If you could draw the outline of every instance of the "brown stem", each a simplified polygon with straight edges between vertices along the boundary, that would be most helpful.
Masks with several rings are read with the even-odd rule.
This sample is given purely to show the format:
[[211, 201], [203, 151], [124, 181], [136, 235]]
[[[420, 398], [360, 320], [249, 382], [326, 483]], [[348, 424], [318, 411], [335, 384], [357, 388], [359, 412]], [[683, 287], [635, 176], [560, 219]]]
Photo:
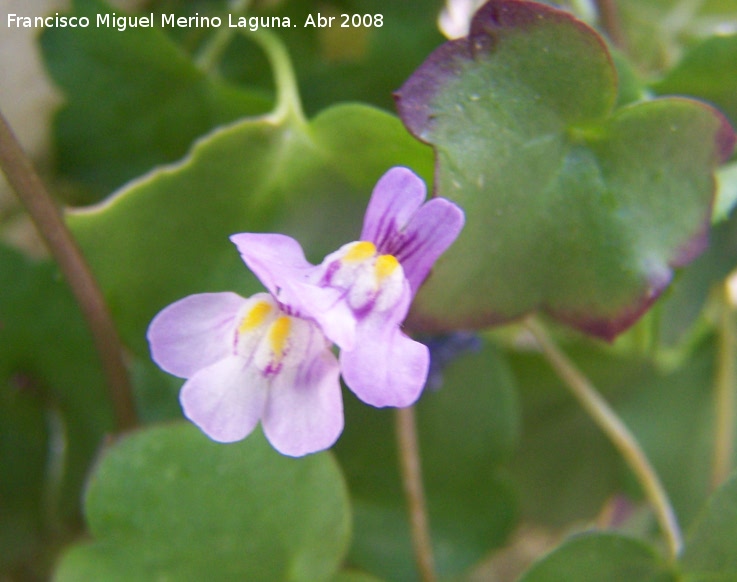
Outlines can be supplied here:
[[134, 427], [136, 423], [135, 409], [127, 370], [124, 363], [122, 346], [101, 292], [81, 252], [63, 220], [61, 214], [46, 190], [45, 186], [35, 171], [30, 160], [23, 150], [4, 116], [0, 112], [0, 166], [31, 218], [66, 279], [91, 331], [107, 379], [110, 396], [114, 409], [118, 431]]
[[715, 489], [724, 483], [732, 472], [734, 452], [735, 427], [736, 423], [735, 414], [737, 399], [735, 387], [737, 380], [737, 362], [735, 358], [737, 351], [737, 332], [734, 315], [727, 288], [725, 283], [720, 308], [719, 339], [718, 360], [716, 374], [715, 407], [715, 440], [711, 487]]
[[596, 0], [596, 5], [598, 10], [600, 26], [605, 32], [613, 44], [622, 51], [627, 51], [627, 40], [624, 32], [616, 3], [616, 0]]
[[414, 407], [396, 409], [396, 429], [401, 475], [408, 506], [412, 539], [416, 562], [422, 582], [434, 582], [436, 579], [429, 525], [423, 487], [421, 466]]

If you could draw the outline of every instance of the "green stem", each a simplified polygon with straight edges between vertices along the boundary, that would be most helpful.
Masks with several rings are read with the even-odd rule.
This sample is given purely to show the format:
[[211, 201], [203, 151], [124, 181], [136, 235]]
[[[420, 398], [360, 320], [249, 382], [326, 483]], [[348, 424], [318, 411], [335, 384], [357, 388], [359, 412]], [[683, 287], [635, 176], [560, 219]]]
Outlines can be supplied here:
[[395, 413], [397, 441], [401, 475], [408, 508], [412, 540], [416, 563], [422, 582], [434, 582], [436, 578], [428, 518], [423, 487], [419, 448], [414, 407], [398, 408]]
[[0, 112], [0, 166], [38, 230], [66, 279], [91, 331], [107, 380], [118, 428], [123, 431], [136, 425], [136, 417], [132, 392], [123, 358], [122, 346], [101, 292], [82, 254], [64, 222], [60, 213], [34, 169], [30, 160], [22, 149], [4, 116]]
[[735, 409], [737, 397], [737, 372], [735, 359], [737, 355], [737, 331], [735, 327], [734, 313], [728, 295], [727, 285], [725, 284], [720, 308], [719, 341], [715, 399], [715, 414], [716, 420], [714, 453], [712, 477], [712, 487], [716, 488], [724, 482], [730, 474], [733, 468], [735, 428]]
[[302, 129], [307, 129], [308, 122], [303, 110], [297, 81], [288, 52], [279, 38], [269, 31], [262, 29], [255, 32], [244, 32], [246, 36], [256, 42], [265, 53], [273, 70], [277, 97], [276, 107], [270, 116], [275, 122], [281, 122], [289, 118]]
[[674, 561], [678, 556], [682, 547], [682, 537], [675, 513], [660, 479], [634, 436], [585, 376], [551, 339], [544, 328], [537, 322], [531, 319], [527, 323], [527, 327], [534, 336], [548, 361], [582, 406], [613, 443], [637, 478], [653, 509], [667, 542], [670, 556]]
[[[205, 45], [204, 45], [195, 59], [196, 64], [200, 70], [206, 73], [211, 74], [215, 73], [224, 53], [236, 32], [237, 28], [225, 27], [221, 26]], [[231, 3], [229, 11], [236, 18], [245, 14], [250, 6], [251, 0], [236, 0]]]

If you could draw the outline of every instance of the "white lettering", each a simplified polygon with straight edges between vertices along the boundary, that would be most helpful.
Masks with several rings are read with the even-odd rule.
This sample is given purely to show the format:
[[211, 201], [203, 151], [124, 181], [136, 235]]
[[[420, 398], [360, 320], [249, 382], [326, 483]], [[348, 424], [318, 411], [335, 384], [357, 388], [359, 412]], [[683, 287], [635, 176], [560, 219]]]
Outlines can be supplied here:
[[291, 22], [289, 17], [254, 17], [239, 17], [237, 21], [234, 21], [233, 16], [229, 14], [228, 23], [229, 28], [247, 28], [251, 31], [256, 31], [261, 28], [291, 27]]
[[14, 13], [9, 13], [7, 20], [7, 26], [18, 28], [44, 28], [89, 27], [89, 19], [86, 17], [69, 17], [56, 13], [52, 16], [38, 16], [34, 17], [20, 16]]
[[15, 14], [8, 14], [8, 27], [12, 27], [14, 23], [16, 28], [24, 27], [25, 28], [30, 28], [33, 26], [32, 21], [30, 17], [26, 17], [18, 16]]
[[200, 28], [218, 28], [221, 26], [222, 22], [221, 18], [216, 16], [212, 17], [200, 16], [196, 12], [194, 16], [186, 17], [177, 17], [173, 14], [162, 14], [161, 24], [163, 28], [167, 26], [185, 28], [191, 27]]
[[309, 27], [307, 26], [316, 27], [332, 27], [332, 24], [335, 19], [335, 16], [327, 17], [323, 17], [318, 11], [316, 19], [312, 14], [309, 14], [305, 22], [304, 27]]

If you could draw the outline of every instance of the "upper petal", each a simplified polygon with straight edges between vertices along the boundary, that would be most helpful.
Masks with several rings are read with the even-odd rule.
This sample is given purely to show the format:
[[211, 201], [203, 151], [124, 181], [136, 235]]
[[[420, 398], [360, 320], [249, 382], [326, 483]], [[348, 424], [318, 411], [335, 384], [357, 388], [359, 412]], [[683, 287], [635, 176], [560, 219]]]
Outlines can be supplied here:
[[269, 381], [254, 368], [249, 366], [245, 359], [235, 356], [229, 356], [213, 365], [201, 370], [185, 383], [180, 393], [180, 401], [185, 415], [213, 440], [226, 443], [241, 440], [252, 432], [262, 415], [265, 406]]
[[312, 357], [295, 370], [290, 370], [275, 377], [271, 385], [262, 423], [265, 435], [274, 447], [283, 454], [291, 456], [300, 456], [326, 449], [333, 445], [343, 430], [343, 407], [339, 376], [339, 367], [335, 356], [325, 348]]
[[361, 240], [373, 242], [382, 253], [391, 253], [386, 248], [397, 232], [401, 231], [407, 225], [414, 214], [426, 198], [426, 187], [424, 182], [409, 169], [402, 167], [396, 167], [391, 169], [382, 176], [374, 188], [364, 219]]
[[423, 205], [415, 214], [405, 229], [395, 240], [390, 251], [401, 263], [414, 296], [434, 264], [443, 252], [455, 241], [464, 225], [465, 217], [463, 211], [455, 204], [443, 198], [435, 198]]
[[176, 376], [187, 378], [199, 370], [212, 364], [232, 353], [233, 350], [235, 319], [240, 309], [247, 300], [233, 292], [199, 294], [188, 296], [168, 306], [156, 315], [149, 326], [147, 334], [153, 360], [164, 370]]
[[319, 283], [324, 273], [324, 265], [314, 266], [305, 259], [302, 249], [298, 242], [290, 237], [278, 234], [241, 233], [230, 237], [231, 241], [235, 244], [247, 265], [277, 299], [283, 305], [296, 315], [318, 321], [329, 339], [342, 347], [352, 347], [355, 334], [355, 323], [352, 316], [341, 301], [343, 291]]
[[360, 326], [356, 346], [353, 350], [342, 350], [340, 354], [341, 371], [346, 384], [360, 399], [368, 404], [379, 407], [391, 406], [402, 407], [411, 405], [417, 400], [426, 382], [429, 368], [429, 351], [425, 345], [413, 340], [401, 332], [397, 326], [377, 326], [372, 322], [366, 322], [370, 324]]
[[426, 194], [425, 183], [407, 168], [397, 167], [388, 171], [378, 182], [372, 195], [365, 217], [361, 240], [372, 241], [381, 253], [394, 255], [401, 263], [414, 296], [437, 259], [457, 238], [464, 223], [464, 213], [458, 206], [443, 198], [435, 198], [424, 204]]
[[288, 302], [299, 297], [300, 286], [309, 281], [310, 275], [315, 267], [307, 261], [300, 245], [295, 239], [285, 235], [269, 233], [241, 233], [230, 236], [230, 240], [235, 244], [244, 261], [251, 270], [276, 298]]

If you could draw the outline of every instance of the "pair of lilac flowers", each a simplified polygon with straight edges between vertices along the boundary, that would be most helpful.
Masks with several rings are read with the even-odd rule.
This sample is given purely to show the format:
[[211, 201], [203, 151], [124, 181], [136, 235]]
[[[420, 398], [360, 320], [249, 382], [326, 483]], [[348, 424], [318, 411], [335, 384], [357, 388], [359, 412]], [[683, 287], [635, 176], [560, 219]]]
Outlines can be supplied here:
[[[149, 325], [148, 339], [154, 361], [166, 372], [187, 379], [181, 390], [180, 401], [185, 415], [214, 441], [231, 442], [246, 438], [260, 421], [266, 437], [277, 450], [288, 456], [301, 456], [331, 447], [343, 430], [343, 407], [339, 376], [362, 401], [377, 407], [405, 407], [417, 401], [428, 376], [429, 354], [426, 346], [408, 337], [400, 330], [413, 298], [437, 259], [456, 239], [464, 223], [464, 213], [450, 201], [437, 197], [425, 203], [425, 183], [408, 169], [399, 167], [389, 170], [376, 185], [367, 209], [360, 240], [344, 245], [316, 266], [307, 261], [297, 240], [278, 234], [239, 233], [230, 237], [246, 264], [269, 291], [246, 298], [230, 292], [197, 294], [186, 297], [164, 308]], [[333, 343], [340, 348], [339, 358], [332, 351]]]

